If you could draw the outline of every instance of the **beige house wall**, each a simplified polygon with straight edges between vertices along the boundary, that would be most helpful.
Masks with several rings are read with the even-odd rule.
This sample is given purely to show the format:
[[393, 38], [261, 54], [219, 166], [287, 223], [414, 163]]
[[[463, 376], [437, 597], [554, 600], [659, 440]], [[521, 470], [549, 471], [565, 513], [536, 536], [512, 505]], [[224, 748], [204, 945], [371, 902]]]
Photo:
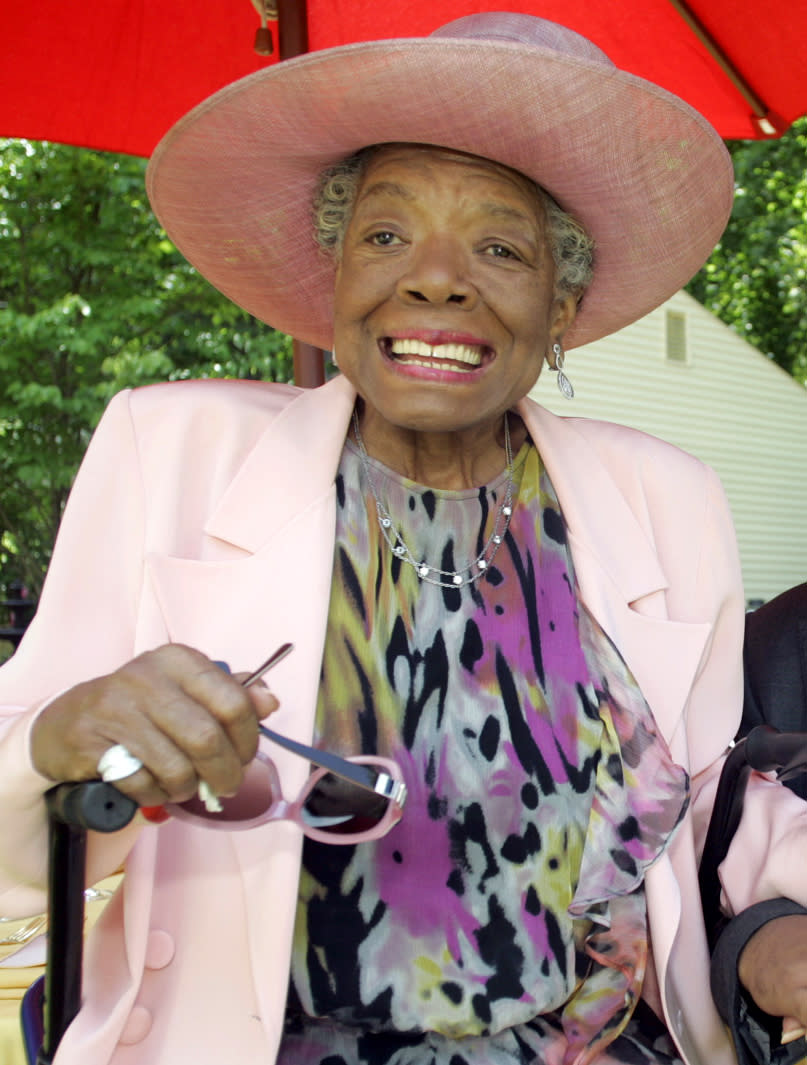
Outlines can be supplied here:
[[565, 367], [577, 394], [568, 402], [558, 393], [554, 375], [545, 370], [532, 395], [555, 413], [605, 419], [642, 429], [689, 451], [716, 469], [725, 487], [737, 529], [747, 601], [766, 601], [790, 586], [807, 580], [807, 390], [682, 291], [657, 310], [619, 333], [568, 353]]

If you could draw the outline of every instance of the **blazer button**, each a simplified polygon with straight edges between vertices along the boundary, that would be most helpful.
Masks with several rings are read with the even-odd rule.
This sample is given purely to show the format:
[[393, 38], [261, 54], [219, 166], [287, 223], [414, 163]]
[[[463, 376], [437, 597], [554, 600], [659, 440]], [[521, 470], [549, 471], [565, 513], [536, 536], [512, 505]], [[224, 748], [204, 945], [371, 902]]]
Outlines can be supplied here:
[[175, 953], [175, 940], [166, 930], [155, 929], [149, 932], [146, 946], [144, 963], [146, 968], [153, 970], [162, 969], [171, 963]]
[[145, 1006], [135, 1005], [127, 1020], [119, 1039], [120, 1044], [131, 1045], [140, 1042], [148, 1035], [152, 1025], [152, 1013]]

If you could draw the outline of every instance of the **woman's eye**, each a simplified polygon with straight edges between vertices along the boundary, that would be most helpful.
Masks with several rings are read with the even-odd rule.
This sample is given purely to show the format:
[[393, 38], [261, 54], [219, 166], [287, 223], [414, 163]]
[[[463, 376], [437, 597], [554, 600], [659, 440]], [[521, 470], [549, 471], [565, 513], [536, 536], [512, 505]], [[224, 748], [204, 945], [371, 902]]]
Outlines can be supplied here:
[[485, 253], [497, 258], [510, 259], [518, 259], [519, 257], [512, 248], [502, 244], [496, 243], [488, 245], [485, 249]]
[[368, 239], [371, 244], [384, 247], [393, 244], [399, 239], [396, 234], [390, 231], [379, 231], [370, 235]]

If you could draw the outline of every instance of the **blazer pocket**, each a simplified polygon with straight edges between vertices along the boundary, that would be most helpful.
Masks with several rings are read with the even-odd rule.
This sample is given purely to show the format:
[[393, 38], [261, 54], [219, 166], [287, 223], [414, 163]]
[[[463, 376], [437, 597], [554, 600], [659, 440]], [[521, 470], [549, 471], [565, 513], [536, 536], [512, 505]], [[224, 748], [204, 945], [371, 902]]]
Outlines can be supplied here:
[[689, 623], [648, 616], [639, 612], [631, 604], [624, 604], [621, 611], [614, 612], [619, 619], [620, 634], [615, 640], [650, 706], [665, 739], [670, 743], [678, 726], [699, 668], [713, 626], [709, 623]]
[[279, 730], [306, 741], [311, 733], [317, 697], [331, 581], [332, 543], [326, 551], [309, 552], [297, 560], [286, 554], [271, 558], [251, 556], [233, 561], [204, 562], [160, 555], [149, 555], [145, 563], [169, 639], [196, 648], [214, 660], [226, 662], [233, 672], [252, 671], [282, 643], [291, 642], [295, 649], [272, 673], [268, 683], [282, 705], [272, 718]]

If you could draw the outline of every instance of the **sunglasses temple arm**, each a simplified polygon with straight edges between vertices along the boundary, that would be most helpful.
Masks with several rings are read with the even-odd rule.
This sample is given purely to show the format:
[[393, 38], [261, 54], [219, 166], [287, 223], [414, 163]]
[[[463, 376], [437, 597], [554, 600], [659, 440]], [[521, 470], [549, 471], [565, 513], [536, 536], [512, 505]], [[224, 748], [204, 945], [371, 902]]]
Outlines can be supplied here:
[[348, 780], [360, 787], [375, 792], [378, 774], [370, 767], [348, 761], [332, 753], [316, 749], [274, 732], [261, 723], [258, 730], [271, 741], [296, 754], [306, 758], [318, 766], [327, 769], [340, 777]]

